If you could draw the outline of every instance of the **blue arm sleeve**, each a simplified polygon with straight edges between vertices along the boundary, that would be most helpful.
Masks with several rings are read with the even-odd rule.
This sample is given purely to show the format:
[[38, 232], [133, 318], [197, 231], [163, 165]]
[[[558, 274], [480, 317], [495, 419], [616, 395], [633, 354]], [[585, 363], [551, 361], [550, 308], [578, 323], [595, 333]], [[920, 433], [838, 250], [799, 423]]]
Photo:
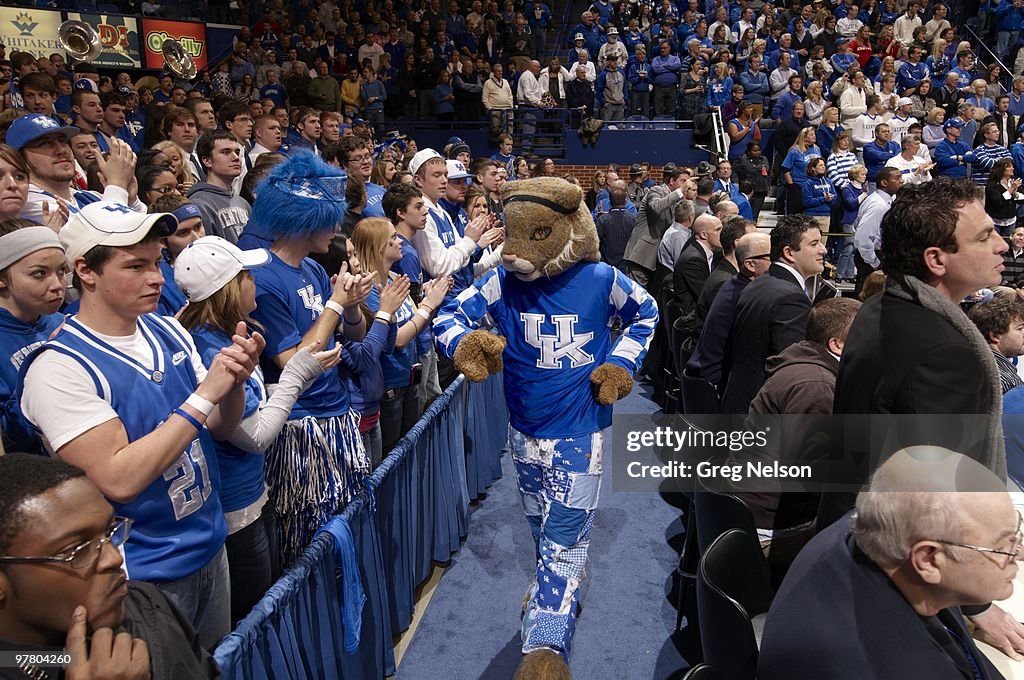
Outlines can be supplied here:
[[471, 286], [464, 290], [441, 309], [434, 322], [433, 326], [437, 349], [451, 360], [462, 337], [479, 326], [481, 321], [501, 299], [501, 287], [504, 268], [499, 268], [488, 272]]
[[632, 374], [642, 365], [657, 326], [659, 315], [656, 303], [644, 288], [627, 277], [616, 269], [609, 296], [610, 316], [617, 316], [623, 324], [623, 333], [615, 343], [605, 362], [621, 366]]

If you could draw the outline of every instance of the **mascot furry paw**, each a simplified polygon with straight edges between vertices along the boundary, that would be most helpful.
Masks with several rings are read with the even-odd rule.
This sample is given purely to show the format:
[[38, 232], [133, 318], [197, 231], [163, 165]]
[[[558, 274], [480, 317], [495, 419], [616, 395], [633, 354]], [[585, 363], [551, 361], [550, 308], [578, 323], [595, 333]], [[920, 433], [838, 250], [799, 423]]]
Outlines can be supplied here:
[[506, 340], [499, 336], [483, 331], [477, 330], [470, 333], [461, 341], [454, 355], [454, 362], [458, 370], [465, 375], [467, 379], [476, 382], [480, 382], [484, 380], [490, 375], [497, 373], [502, 370], [502, 361], [501, 357], [506, 345]]
[[[501, 368], [510, 422], [510, 448], [539, 562], [523, 605], [521, 621], [523, 659], [516, 680], [567, 680], [570, 676], [568, 664], [575, 628], [601, 477], [604, 440], [611, 421], [611, 404], [631, 392], [632, 374], [643, 360], [658, 320], [657, 307], [643, 288], [600, 260], [598, 234], [580, 188], [559, 178], [538, 178], [505, 183], [502, 189], [506, 234], [501, 268], [486, 273], [443, 309], [434, 325], [438, 346], [470, 380], [480, 380]], [[622, 336], [613, 340], [610, 329], [615, 319], [622, 323]], [[497, 333], [475, 330], [489, 316]]]

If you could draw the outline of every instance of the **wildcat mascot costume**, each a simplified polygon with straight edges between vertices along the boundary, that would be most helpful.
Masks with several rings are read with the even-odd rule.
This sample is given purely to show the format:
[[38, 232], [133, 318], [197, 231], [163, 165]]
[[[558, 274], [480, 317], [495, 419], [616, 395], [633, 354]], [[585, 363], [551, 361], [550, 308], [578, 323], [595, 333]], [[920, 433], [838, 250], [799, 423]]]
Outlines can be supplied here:
[[[527, 519], [535, 540], [538, 568], [524, 600], [522, 627], [523, 659], [515, 678], [552, 680], [570, 677], [567, 663], [575, 627], [580, 585], [583, 577], [602, 472], [602, 451], [612, 413], [612, 404], [632, 391], [632, 375], [643, 360], [658, 321], [657, 306], [645, 290], [612, 267], [599, 261], [598, 236], [580, 188], [559, 178], [539, 178], [506, 183], [502, 190], [506, 228], [502, 268], [488, 272], [444, 308], [434, 323], [438, 346], [470, 380], [480, 381], [502, 369], [510, 419], [510, 445]], [[611, 328], [613, 319], [621, 320], [623, 334], [613, 343]], [[477, 329], [488, 314], [497, 333]]]

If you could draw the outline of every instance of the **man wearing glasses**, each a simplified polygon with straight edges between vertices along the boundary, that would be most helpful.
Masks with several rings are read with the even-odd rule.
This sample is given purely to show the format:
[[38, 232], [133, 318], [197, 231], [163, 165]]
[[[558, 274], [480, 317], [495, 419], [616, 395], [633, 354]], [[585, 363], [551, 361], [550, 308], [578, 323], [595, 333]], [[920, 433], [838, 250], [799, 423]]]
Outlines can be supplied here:
[[385, 187], [374, 183], [370, 182], [373, 164], [372, 150], [366, 139], [356, 136], [351, 136], [343, 139], [340, 143], [340, 157], [343, 164], [343, 168], [349, 176], [358, 176], [364, 179], [367, 197], [367, 202], [361, 217], [385, 217], [382, 204]]
[[1021, 521], [1002, 482], [984, 466], [967, 457], [939, 447], [917, 446], [899, 451], [877, 470], [867, 491], [858, 494], [855, 513], [845, 515], [813, 539], [799, 554], [774, 598], [761, 640], [758, 679], [825, 678], [836, 680], [872, 678], [987, 679], [1003, 677], [977, 647], [965, 625], [960, 607], [1007, 599], [1012, 593], [1022, 544]]
[[[140, 679], [145, 678], [204, 678], [218, 675], [211, 657], [200, 644], [193, 628], [154, 585], [136, 580], [126, 581], [121, 550], [131, 530], [131, 520], [114, 516], [112, 508], [82, 470], [55, 459], [23, 454], [0, 456], [0, 651], [7, 653], [72, 653], [75, 677]], [[44, 669], [15, 657], [16, 675], [3, 677], [58, 677], [59, 669]]]

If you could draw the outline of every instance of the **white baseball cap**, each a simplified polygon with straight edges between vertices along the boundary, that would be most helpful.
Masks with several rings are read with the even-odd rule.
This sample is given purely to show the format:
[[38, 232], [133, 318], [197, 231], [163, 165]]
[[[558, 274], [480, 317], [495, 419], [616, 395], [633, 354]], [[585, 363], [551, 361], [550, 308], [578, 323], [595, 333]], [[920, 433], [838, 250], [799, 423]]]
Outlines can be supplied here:
[[176, 218], [168, 213], [147, 214], [134, 211], [123, 204], [107, 201], [96, 201], [73, 213], [59, 233], [59, 238], [65, 249], [68, 262], [72, 263], [96, 246], [126, 247], [136, 245], [147, 237], [155, 228], [161, 238], [176, 232], [178, 225]]
[[443, 159], [443, 156], [436, 151], [430, 148], [424, 148], [416, 153], [410, 161], [408, 168], [411, 173], [415, 175], [420, 167], [427, 161], [434, 158]]
[[193, 242], [180, 253], [174, 263], [174, 276], [176, 284], [186, 295], [190, 302], [197, 302], [208, 298], [217, 292], [244, 270], [264, 266], [272, 260], [268, 250], [258, 249], [244, 251], [228, 241], [218, 236], [205, 236]]
[[897, 102], [897, 109], [907, 105], [912, 105], [914, 101], [908, 97], [900, 97]]
[[470, 174], [463, 163], [457, 160], [446, 160], [447, 170], [447, 177], [449, 180], [464, 179], [469, 178]]

